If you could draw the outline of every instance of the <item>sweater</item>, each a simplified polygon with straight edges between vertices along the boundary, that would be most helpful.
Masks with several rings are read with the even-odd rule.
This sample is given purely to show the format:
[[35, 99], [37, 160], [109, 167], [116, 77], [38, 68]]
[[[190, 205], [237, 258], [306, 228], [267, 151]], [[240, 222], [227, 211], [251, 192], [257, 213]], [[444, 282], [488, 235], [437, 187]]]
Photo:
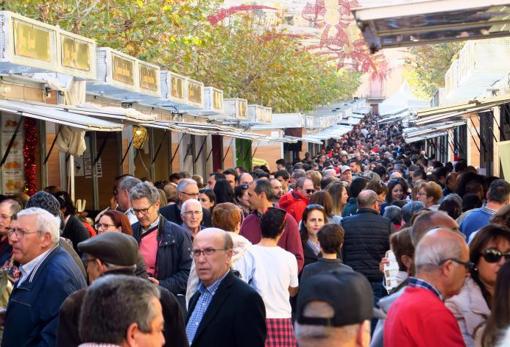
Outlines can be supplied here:
[[405, 346], [422, 347], [438, 346], [451, 347], [464, 347], [465, 345], [457, 321], [453, 315], [435, 293], [425, 288], [413, 287], [407, 287], [402, 295], [391, 305], [384, 326], [384, 347], [401, 347]]

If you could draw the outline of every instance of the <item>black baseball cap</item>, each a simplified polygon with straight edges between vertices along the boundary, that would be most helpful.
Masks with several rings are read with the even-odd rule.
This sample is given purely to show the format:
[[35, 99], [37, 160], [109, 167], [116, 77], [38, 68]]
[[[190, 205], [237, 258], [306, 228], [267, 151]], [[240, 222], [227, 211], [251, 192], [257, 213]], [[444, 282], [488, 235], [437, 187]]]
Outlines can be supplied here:
[[[366, 278], [361, 274], [355, 271], [335, 270], [317, 274], [312, 276], [302, 284], [298, 295], [297, 308], [297, 323], [304, 325], [314, 325], [340, 327], [354, 324], [358, 324], [371, 319], [373, 315], [373, 292], [370, 284]], [[304, 314], [307, 306], [312, 302], [324, 302], [330, 305], [334, 312], [334, 316], [329, 318], [315, 317]]]

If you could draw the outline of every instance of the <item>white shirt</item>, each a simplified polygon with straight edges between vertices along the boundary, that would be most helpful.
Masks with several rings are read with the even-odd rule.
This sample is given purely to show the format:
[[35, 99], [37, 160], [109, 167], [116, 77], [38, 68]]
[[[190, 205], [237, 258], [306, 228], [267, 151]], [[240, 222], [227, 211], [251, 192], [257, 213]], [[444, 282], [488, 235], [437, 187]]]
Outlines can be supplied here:
[[49, 254], [55, 247], [44, 252], [27, 263], [23, 265], [20, 266], [20, 271], [22, 275], [20, 279], [18, 280], [17, 285], [18, 287], [24, 282], [28, 279], [29, 275], [32, 279], [34, 277], [36, 272], [40, 265]]
[[125, 214], [128, 218], [131, 225], [132, 225], [138, 222], [138, 219], [135, 214], [131, 207], [127, 210], [126, 210]]
[[291, 306], [289, 300], [289, 287], [298, 288], [298, 270], [297, 261], [294, 255], [280, 247], [268, 247], [255, 245], [247, 250], [253, 257], [243, 257], [248, 261], [252, 260], [254, 263], [252, 267], [253, 271], [247, 282], [262, 296], [266, 309], [266, 318], [291, 318]]

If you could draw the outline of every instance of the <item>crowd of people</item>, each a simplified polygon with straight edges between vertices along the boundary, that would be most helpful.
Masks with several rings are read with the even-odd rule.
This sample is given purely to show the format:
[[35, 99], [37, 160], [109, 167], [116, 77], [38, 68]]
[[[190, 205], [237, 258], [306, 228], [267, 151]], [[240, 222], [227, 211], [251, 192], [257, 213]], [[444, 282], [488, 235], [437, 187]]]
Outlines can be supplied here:
[[26, 199], [6, 196], [0, 200], [0, 303], [3, 322], [2, 346], [117, 346], [226, 347], [417, 346], [510, 346], [510, 240], [510, 184], [501, 178], [483, 176], [461, 159], [452, 164], [429, 160], [419, 147], [404, 144], [401, 124], [379, 124], [377, 116], [369, 115], [347, 135], [329, 141], [315, 158], [308, 154], [292, 163], [276, 159], [274, 171], [264, 166], [248, 171], [241, 167], [231, 168], [202, 177], [184, 172], [172, 174], [167, 181], [151, 182], [128, 175], [116, 177], [111, 205], [98, 213], [77, 211], [68, 193], [51, 186]]

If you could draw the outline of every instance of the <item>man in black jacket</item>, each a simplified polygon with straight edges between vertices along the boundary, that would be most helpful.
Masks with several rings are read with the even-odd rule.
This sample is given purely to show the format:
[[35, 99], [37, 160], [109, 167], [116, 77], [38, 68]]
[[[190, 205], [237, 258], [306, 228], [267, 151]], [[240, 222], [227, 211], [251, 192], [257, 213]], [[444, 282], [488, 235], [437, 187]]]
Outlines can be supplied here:
[[362, 273], [370, 282], [374, 291], [374, 295], [377, 300], [386, 295], [385, 291], [382, 284], [383, 276], [379, 269], [379, 263], [389, 249], [389, 238], [392, 231], [392, 225], [390, 220], [379, 215], [379, 206], [377, 200], [377, 194], [371, 190], [364, 190], [359, 193], [357, 200], [358, 204], [358, 210], [357, 214], [347, 217], [342, 220], [342, 226], [345, 232], [343, 251], [343, 260], [345, 264], [351, 267], [356, 271]]
[[[107, 232], [77, 244], [78, 248], [86, 255], [87, 273], [91, 283], [100, 277], [108, 275], [124, 275], [135, 276], [136, 264], [138, 260], [138, 245], [135, 239], [128, 235], [117, 232]], [[87, 289], [82, 289], [69, 296], [64, 302], [60, 310], [59, 323], [57, 334], [57, 347], [77, 346], [84, 342], [80, 337], [78, 331], [79, 319], [82, 305]], [[188, 347], [184, 326], [184, 315], [176, 297], [165, 288], [160, 287], [160, 302], [163, 310], [165, 347]]]
[[166, 288], [175, 295], [185, 294], [191, 263], [191, 238], [188, 232], [180, 226], [167, 220], [159, 214], [160, 198], [158, 190], [151, 184], [147, 182], [141, 182], [131, 189], [130, 194], [132, 209], [139, 222], [132, 226], [133, 234], [139, 245], [139, 251], [144, 259], [149, 275], [153, 282]]
[[230, 271], [230, 266], [233, 249], [233, 243], [231, 237], [221, 229], [211, 228], [203, 230], [195, 237], [192, 251], [200, 283], [197, 291], [190, 300], [186, 331], [191, 347], [264, 347], [266, 338], [265, 306], [259, 294], [247, 284], [236, 277]]
[[[184, 202], [189, 199], [198, 199], [199, 191], [197, 183], [192, 179], [183, 178], [179, 182], [176, 188], [178, 196], [178, 200], [177, 203], [166, 206], [163, 206], [160, 210], [160, 214], [168, 220], [182, 226], [183, 221], [181, 215], [181, 207]], [[210, 213], [207, 209], [203, 209], [202, 227], [211, 227], [212, 225], [211, 217]]]

